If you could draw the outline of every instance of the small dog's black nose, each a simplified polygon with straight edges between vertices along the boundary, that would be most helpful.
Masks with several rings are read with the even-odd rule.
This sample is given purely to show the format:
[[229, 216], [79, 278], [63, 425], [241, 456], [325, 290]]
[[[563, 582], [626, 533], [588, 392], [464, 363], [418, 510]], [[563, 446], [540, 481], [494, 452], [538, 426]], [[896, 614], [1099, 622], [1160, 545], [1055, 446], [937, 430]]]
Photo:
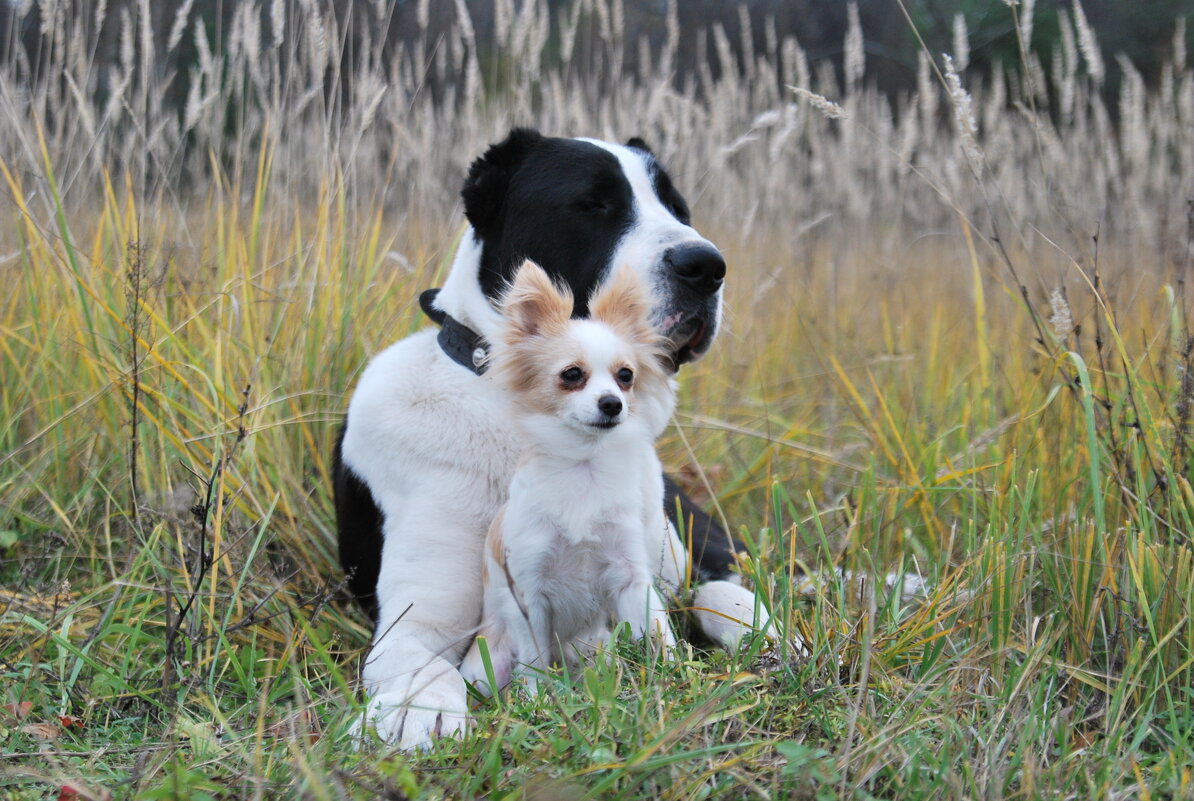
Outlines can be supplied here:
[[690, 243], [672, 247], [664, 253], [663, 260], [676, 278], [702, 294], [711, 295], [721, 287], [726, 271], [725, 261], [718, 250], [705, 243]]
[[620, 414], [623, 408], [623, 404], [621, 400], [613, 395], [607, 394], [598, 399], [597, 404], [600, 411], [609, 418], [613, 418]]

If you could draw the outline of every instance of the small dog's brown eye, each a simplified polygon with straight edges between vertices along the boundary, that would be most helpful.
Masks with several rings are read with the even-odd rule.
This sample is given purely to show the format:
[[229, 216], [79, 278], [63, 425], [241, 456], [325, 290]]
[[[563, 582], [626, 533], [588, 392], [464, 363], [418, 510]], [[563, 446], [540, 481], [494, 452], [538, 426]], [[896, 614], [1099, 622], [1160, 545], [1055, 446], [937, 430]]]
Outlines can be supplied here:
[[615, 375], [618, 382], [625, 386], [629, 386], [633, 382], [634, 376], [634, 372], [628, 367], [623, 367], [618, 370]]
[[573, 385], [577, 384], [583, 379], [584, 375], [583, 371], [579, 367], [573, 366], [562, 371], [559, 376], [562, 382], [566, 385]]

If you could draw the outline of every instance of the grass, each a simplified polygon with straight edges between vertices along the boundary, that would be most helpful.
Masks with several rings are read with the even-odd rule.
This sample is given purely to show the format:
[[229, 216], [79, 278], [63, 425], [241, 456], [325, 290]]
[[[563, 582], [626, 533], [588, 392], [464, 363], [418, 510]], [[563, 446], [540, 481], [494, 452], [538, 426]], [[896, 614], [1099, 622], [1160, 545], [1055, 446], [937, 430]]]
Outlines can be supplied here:
[[[555, 79], [587, 98], [595, 90], [567, 70], [529, 77], [515, 54], [483, 106], [443, 107], [399, 74], [375, 109], [294, 109], [306, 89], [296, 68], [230, 133], [210, 102], [178, 137], [152, 99], [160, 87], [134, 69], [127, 102], [90, 107], [101, 140], [83, 149], [53, 109], [78, 103], [45, 81], [19, 106], [20, 65], [8, 63], [0, 88], [7, 133], [0, 133], [0, 272], [9, 284], [0, 312], [0, 778], [6, 798], [53, 798], [69, 785], [83, 798], [1188, 798], [1194, 795], [1194, 558], [1191, 551], [1189, 266], [1191, 237], [1183, 206], [1194, 164], [1187, 105], [1194, 77], [1175, 63], [1170, 105], [1126, 87], [1114, 145], [1106, 107], [1078, 63], [1058, 63], [1076, 98], [1068, 121], [1029, 120], [995, 99], [1026, 90], [972, 81], [981, 169], [970, 175], [957, 133], [940, 124], [926, 90], [894, 124], [876, 94], [857, 87], [839, 98], [846, 118], [826, 121], [759, 76], [800, 73], [794, 51], [780, 43], [742, 75], [726, 74], [698, 98], [627, 77], [587, 107], [534, 109]], [[744, 564], [784, 634], [808, 641], [810, 656], [758, 640], [732, 655], [692, 646], [671, 663], [623, 641], [614, 661], [544, 682], [544, 692], [475, 703], [478, 725], [468, 738], [413, 756], [351, 746], [356, 674], [371, 632], [339, 588], [328, 473], [330, 445], [357, 373], [374, 352], [421, 325], [414, 296], [441, 281], [460, 222], [452, 197], [465, 160], [513, 119], [531, 112], [554, 132], [651, 133], [693, 203], [697, 226], [725, 249], [731, 268], [726, 331], [711, 355], [683, 372], [680, 411], [661, 444], [662, 458], [750, 544]], [[834, 576], [828, 569], [923, 572], [933, 588], [920, 600]], [[313, 59], [292, 23], [273, 58]], [[232, 46], [224, 80], [250, 85], [248, 57]], [[385, 156], [382, 123], [405, 143]]]

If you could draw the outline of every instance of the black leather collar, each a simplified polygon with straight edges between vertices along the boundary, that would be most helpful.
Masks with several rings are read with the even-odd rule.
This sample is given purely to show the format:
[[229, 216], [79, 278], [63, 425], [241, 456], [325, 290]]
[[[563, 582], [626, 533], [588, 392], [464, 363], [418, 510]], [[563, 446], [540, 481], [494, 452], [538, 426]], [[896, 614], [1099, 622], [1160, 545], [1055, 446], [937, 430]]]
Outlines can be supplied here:
[[487, 370], [488, 345], [480, 335], [443, 311], [433, 306], [433, 302], [440, 289], [434, 288], [423, 291], [419, 297], [419, 303], [422, 310], [432, 321], [441, 326], [437, 339], [442, 350], [454, 361], [479, 376]]

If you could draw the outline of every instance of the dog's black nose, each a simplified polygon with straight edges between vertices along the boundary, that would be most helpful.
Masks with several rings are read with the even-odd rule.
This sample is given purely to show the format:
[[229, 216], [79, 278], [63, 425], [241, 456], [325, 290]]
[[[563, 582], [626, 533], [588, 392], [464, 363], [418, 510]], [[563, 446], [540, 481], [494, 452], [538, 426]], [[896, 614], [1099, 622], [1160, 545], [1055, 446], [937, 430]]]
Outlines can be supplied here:
[[725, 261], [718, 250], [705, 243], [690, 243], [673, 247], [666, 251], [663, 257], [665, 263], [675, 277], [695, 290], [706, 295], [713, 294], [721, 287], [726, 271]]
[[622, 401], [614, 395], [608, 394], [600, 397], [597, 402], [598, 407], [601, 412], [609, 418], [613, 418], [621, 413], [623, 406]]

